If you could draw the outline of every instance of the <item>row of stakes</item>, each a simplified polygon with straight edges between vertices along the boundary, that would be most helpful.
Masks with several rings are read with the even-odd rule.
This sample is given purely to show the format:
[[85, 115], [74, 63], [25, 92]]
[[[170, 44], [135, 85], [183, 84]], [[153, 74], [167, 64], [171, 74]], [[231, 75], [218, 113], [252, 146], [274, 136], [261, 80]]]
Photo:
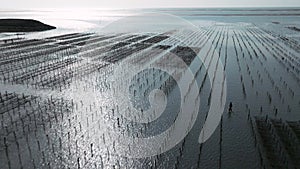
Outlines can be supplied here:
[[[291, 132], [289, 127], [281, 120], [273, 120], [266, 116], [265, 118], [261, 118], [255, 117], [255, 124], [257, 129], [252, 130], [257, 130], [257, 134], [260, 135], [260, 141], [262, 144], [255, 144], [258, 145], [262, 145], [262, 147], [258, 147], [260, 157], [262, 164], [264, 168], [269, 165], [274, 165], [276, 167], [293, 168], [290, 166], [295, 166], [296, 168], [298, 161], [294, 159], [300, 158], [296, 155], [291, 153], [299, 152], [298, 140], [295, 137], [294, 133]], [[288, 145], [292, 143], [297, 143], [295, 148]], [[288, 134], [281, 135], [284, 129]], [[255, 136], [255, 142], [257, 142], [256, 133]], [[267, 156], [268, 163], [265, 162]], [[262, 156], [266, 155], [266, 157]]]
[[[39, 150], [41, 150], [40, 144], [42, 141], [37, 139], [37, 131], [42, 130], [43, 129], [49, 144], [50, 137], [46, 132], [47, 127], [45, 127], [47, 123], [50, 124], [50, 129], [52, 126], [51, 119], [57, 119], [58, 112], [55, 111], [60, 111], [61, 118], [63, 119], [64, 114], [67, 114], [68, 111], [71, 111], [70, 106], [66, 105], [64, 100], [58, 100], [50, 98], [45, 101], [37, 100], [37, 98], [33, 96], [23, 96], [19, 99], [26, 98], [34, 98], [34, 100], [30, 100], [28, 104], [23, 104], [19, 102], [18, 107], [12, 106], [15, 103], [10, 96], [15, 95], [8, 93], [3, 96], [7, 96], [7, 100], [6, 98], [4, 107], [10, 107], [2, 116], [2, 124], [6, 122], [5, 127], [6, 133], [1, 134], [3, 138], [4, 147], [6, 154], [9, 169], [11, 166], [11, 160], [12, 160], [10, 155], [13, 148], [11, 144], [17, 145], [17, 149], [19, 160], [19, 167], [21, 167], [25, 161], [22, 162], [21, 155], [24, 159], [28, 158], [21, 154], [21, 142], [22, 138], [26, 137], [27, 146], [31, 159], [35, 160], [32, 158], [35, 152], [32, 153], [33, 149], [32, 148], [33, 145], [29, 144], [28, 139], [32, 139], [30, 136], [32, 132], [34, 132], [37, 143]], [[33, 167], [35, 165], [34, 160], [33, 162]], [[26, 105], [24, 106], [21, 108], [22, 105]]]
[[[274, 40], [270, 38], [267, 38], [261, 35], [262, 32], [254, 32], [253, 30], [252, 34], [266, 49], [268, 51], [271, 53], [273, 53], [272, 56], [282, 65], [288, 70], [288, 72], [292, 74], [292, 76], [298, 83], [299, 84], [300, 79], [298, 78], [300, 77], [295, 74], [298, 74], [299, 76], [299, 71], [296, 66], [299, 65], [299, 61], [297, 61], [297, 57], [292, 54], [284, 49], [284, 47]], [[297, 65], [293, 65], [292, 65], [292, 63], [295, 64]], [[294, 71], [289, 71], [289, 70], [293, 70]]]
[[[120, 122], [118, 118], [118, 120], [118, 125]], [[69, 126], [71, 124], [69, 119]], [[51, 125], [51, 120], [50, 122], [50, 127]], [[46, 140], [49, 140], [49, 138], [47, 136], [48, 139]], [[6, 144], [6, 140], [5, 138], [5, 142]], [[44, 129], [46, 128], [44, 127], [43, 127]], [[75, 107], [77, 107], [76, 105]], [[23, 128], [25, 128], [24, 126]], [[114, 112], [114, 111], [113, 110], [113, 112]], [[92, 117], [93, 119], [93, 116]], [[80, 125], [80, 122], [79, 123]], [[88, 122], [87, 123], [88, 125]], [[6, 147], [7, 147], [7, 146], [6, 145]], [[20, 159], [20, 161], [21, 161], [21, 160]]]
[[[5, 141], [4, 142], [6, 143], [6, 139], [4, 139]], [[49, 137], [47, 137], [48, 139], [46, 140], [49, 140]], [[28, 146], [29, 146], [29, 145], [28, 144]], [[6, 147], [7, 147], [7, 146], [6, 145]], [[92, 146], [91, 145], [91, 147], [92, 147]], [[29, 149], [30, 149], [30, 148], [29, 147]]]
[[[271, 83], [274, 89], [278, 94], [280, 99], [281, 99], [283, 105], [285, 100], [285, 99], [282, 94], [281, 89], [277, 86], [279, 85], [276, 85], [274, 80], [273, 78], [269, 72], [266, 68], [265, 66], [264, 69], [263, 69], [267, 75], [267, 76]], [[289, 95], [290, 93], [291, 97], [294, 97], [295, 93], [294, 93], [293, 89], [290, 89], [292, 88], [286, 86], [285, 89], [289, 91]], [[258, 71], [260, 70], [257, 70], [257, 74], [259, 79], [262, 83], [263, 79], [260, 72]], [[267, 96], [270, 103], [270, 105], [272, 101], [272, 97], [270, 93], [268, 92], [267, 91]], [[252, 77], [250, 73], [249, 67], [247, 62], [246, 64], [248, 73], [249, 74], [251, 78]], [[287, 112], [291, 112], [291, 108], [288, 104], [287, 111]], [[286, 82], [282, 80], [282, 76], [280, 81], [283, 81], [283, 83], [287, 83]], [[249, 38], [249, 41], [251, 41], [251, 38]], [[239, 66], [239, 69], [241, 69], [241, 66]], [[241, 82], [243, 78], [241, 76]], [[243, 92], [245, 88], [243, 86]], [[238, 65], [240, 64], [238, 60]], [[251, 83], [254, 83], [254, 81], [252, 80], [253, 82]], [[253, 41], [252, 43], [254, 43]]]

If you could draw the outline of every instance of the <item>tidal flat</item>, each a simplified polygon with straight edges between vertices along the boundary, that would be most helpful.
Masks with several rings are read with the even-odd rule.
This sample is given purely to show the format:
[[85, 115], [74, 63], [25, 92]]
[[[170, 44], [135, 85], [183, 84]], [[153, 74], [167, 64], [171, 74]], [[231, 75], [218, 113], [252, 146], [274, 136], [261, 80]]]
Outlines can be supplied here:
[[[148, 31], [149, 23], [140, 25], [140, 31], [103, 32], [98, 30], [105, 28], [110, 29], [109, 24], [125, 17], [139, 14], [140, 10], [101, 11], [97, 10], [88, 15], [76, 15], [68, 12], [46, 11], [0, 11], [0, 18], [33, 18], [58, 28], [44, 32], [0, 33], [0, 168], [250, 168], [300, 168], [300, 24], [299, 20], [300, 8], [243, 8], [203, 9], [149, 9], [142, 11], [172, 14], [193, 24], [197, 29], [189, 29], [173, 28], [171, 23], [162, 30]], [[140, 116], [148, 116], [142, 112], [150, 106], [148, 98], [152, 90], [158, 89], [164, 92], [167, 101], [165, 110], [160, 117], [150, 122], [136, 123], [125, 118], [120, 105], [124, 100], [116, 98], [116, 79], [126, 84], [127, 76], [115, 78], [116, 70], [120, 70], [119, 66], [125, 63], [124, 70], [156, 63], [180, 71], [182, 67], [172, 64], [171, 55], [181, 58], [195, 76], [195, 81], [186, 81], [186, 85], [197, 83], [199, 89], [200, 107], [193, 126], [184, 139], [171, 149], [150, 157], [140, 158], [130, 158], [119, 154], [120, 142], [111, 132], [134, 139], [152, 137], [167, 130], [176, 119], [180, 106], [180, 101], [186, 98], [180, 95], [180, 89], [172, 76], [161, 70], [149, 68], [135, 74], [128, 89], [130, 103], [141, 112]], [[198, 143], [199, 134], [207, 118], [210, 107], [215, 106], [212, 101], [212, 88], [217, 85], [223, 86], [221, 93], [227, 92], [225, 100], [218, 98], [217, 103], [225, 101], [225, 107], [222, 113], [220, 122], [210, 138], [202, 144]], [[219, 77], [220, 62], [225, 76], [221, 81], [215, 80]], [[134, 153], [130, 146], [122, 145], [123, 152]], [[215, 73], [208, 75], [209, 70]], [[141, 149], [141, 152], [151, 150]], [[189, 90], [187, 94], [195, 92]]]

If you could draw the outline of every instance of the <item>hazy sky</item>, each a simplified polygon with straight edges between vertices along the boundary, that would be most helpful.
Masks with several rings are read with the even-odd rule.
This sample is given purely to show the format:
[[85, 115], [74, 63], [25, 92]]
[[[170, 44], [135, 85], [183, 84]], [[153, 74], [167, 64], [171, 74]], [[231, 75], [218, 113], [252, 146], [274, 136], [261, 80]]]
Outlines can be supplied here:
[[24, 8], [22, 9], [31, 8], [149, 8], [162, 7], [160, 8], [169, 7], [260, 7], [264, 7], [268, 6], [275, 7], [273, 6], [284, 7], [289, 6], [296, 7], [300, 7], [300, 0], [1, 0], [0, 8], [9, 8], [7, 9], [16, 8]]

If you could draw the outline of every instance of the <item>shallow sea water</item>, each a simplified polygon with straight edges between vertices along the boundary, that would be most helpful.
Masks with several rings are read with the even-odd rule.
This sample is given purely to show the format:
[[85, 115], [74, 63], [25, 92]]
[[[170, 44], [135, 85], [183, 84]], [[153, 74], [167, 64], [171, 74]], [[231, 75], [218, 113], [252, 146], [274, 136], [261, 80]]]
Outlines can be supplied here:
[[[0, 123], [0, 168], [155, 168], [299, 168], [300, 148], [300, 71], [300, 31], [290, 30], [290, 26], [300, 28], [300, 8], [271, 8], [247, 9], [226, 9], [174, 9], [118, 10], [67, 11], [59, 10], [37, 11], [0, 11], [0, 18], [10, 18], [14, 17], [35, 19], [57, 27], [57, 30], [19, 34], [0, 33], [0, 39], [18, 38], [37, 39], [37, 44], [26, 46], [26, 43], [14, 44], [0, 44], [0, 90], [1, 94]], [[167, 52], [176, 53], [183, 46], [193, 50], [200, 60], [191, 52], [187, 54], [177, 53], [185, 60], [193, 74], [200, 89], [200, 103], [198, 115], [193, 126], [185, 138], [170, 150], [159, 155], [143, 158], [129, 158], [118, 153], [123, 152], [134, 153], [126, 146], [121, 146], [124, 150], [113, 150], [118, 143], [111, 131], [117, 131], [125, 136], [146, 138], [161, 133], [171, 126], [180, 109], [180, 90], [174, 81], [162, 71], [150, 69], [140, 74], [136, 74], [132, 80], [131, 99], [133, 104], [147, 107], [150, 90], [161, 89], [166, 93], [167, 104], [164, 113], [156, 120], [147, 124], [133, 122], [123, 117], [119, 108], [123, 100], [115, 97], [115, 72], [121, 63], [128, 62], [127, 70], [136, 65], [141, 67], [156, 61], [168, 65], [163, 58]], [[226, 78], [227, 87], [225, 107], [220, 122], [210, 138], [203, 144], [198, 143], [199, 135], [207, 116], [211, 103], [211, 87], [219, 83], [210, 81], [216, 77], [204, 78], [208, 69], [218, 70], [218, 62], [222, 63]], [[145, 12], [171, 14], [184, 19], [183, 23], [189, 22], [199, 29], [195, 32], [183, 29], [175, 29], [175, 34], [166, 31], [174, 31], [173, 21], [167, 20], [162, 30], [155, 29], [156, 25], [149, 20], [136, 31], [119, 33], [110, 30], [122, 25], [118, 20]], [[161, 37], [161, 34], [171, 36], [156, 42], [142, 42], [153, 37]], [[163, 46], [153, 56], [147, 50], [158, 45]], [[233, 112], [228, 111], [230, 101], [233, 105]], [[180, 43], [170, 35], [182, 38]], [[50, 51], [65, 46], [66, 50]], [[54, 36], [76, 33], [68, 36], [56, 37]], [[138, 151], [145, 152], [150, 151], [142, 148]], [[202, 63], [208, 67], [201, 67]], [[180, 67], [175, 67], [180, 72]]]

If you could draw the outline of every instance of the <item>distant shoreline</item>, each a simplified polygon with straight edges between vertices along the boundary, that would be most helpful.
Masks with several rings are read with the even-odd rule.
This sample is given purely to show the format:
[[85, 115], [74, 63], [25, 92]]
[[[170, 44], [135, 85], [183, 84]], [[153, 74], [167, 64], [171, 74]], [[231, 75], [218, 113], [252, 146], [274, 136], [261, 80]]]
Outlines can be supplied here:
[[49, 25], [43, 23], [39, 21], [30, 19], [0, 19], [0, 33], [7, 33], [26, 32], [31, 32], [44, 31], [49, 30], [56, 29], [56, 27]]

